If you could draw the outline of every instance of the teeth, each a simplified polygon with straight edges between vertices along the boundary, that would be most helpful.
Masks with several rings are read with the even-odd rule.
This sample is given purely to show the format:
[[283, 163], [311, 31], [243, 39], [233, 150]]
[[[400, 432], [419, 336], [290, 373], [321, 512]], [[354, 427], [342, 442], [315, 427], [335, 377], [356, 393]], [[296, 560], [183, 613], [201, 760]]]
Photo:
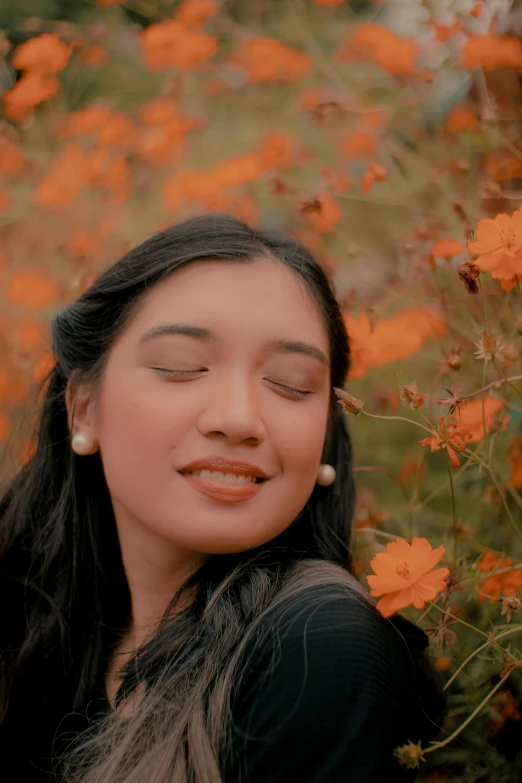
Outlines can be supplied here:
[[217, 471], [203, 470], [197, 470], [195, 471], [191, 471], [192, 474], [199, 476], [205, 479], [214, 481], [219, 483], [230, 484], [240, 484], [255, 483], [255, 478], [251, 475], [238, 475], [230, 473], [226, 473]]

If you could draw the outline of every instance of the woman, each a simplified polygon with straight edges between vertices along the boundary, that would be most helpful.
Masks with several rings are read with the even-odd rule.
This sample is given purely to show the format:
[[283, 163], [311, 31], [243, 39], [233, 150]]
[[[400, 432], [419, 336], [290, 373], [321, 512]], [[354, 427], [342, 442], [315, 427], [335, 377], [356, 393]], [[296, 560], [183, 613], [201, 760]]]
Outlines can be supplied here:
[[149, 239], [105, 272], [78, 300], [56, 314], [51, 325], [55, 365], [48, 376], [34, 454], [15, 477], [1, 499], [2, 677], [0, 725], [0, 759], [5, 780], [99, 783], [278, 783], [283, 781], [371, 783], [412, 780], [418, 772], [400, 764], [393, 750], [409, 741], [426, 743], [438, 734], [445, 706], [437, 673], [426, 653], [426, 633], [398, 615], [384, 620], [367, 591], [351, 573], [350, 526], [354, 504], [351, 444], [333, 387], [343, 387], [349, 366], [349, 347], [341, 313], [326, 274], [301, 245], [275, 231], [253, 229], [231, 216], [220, 214], [189, 219]]

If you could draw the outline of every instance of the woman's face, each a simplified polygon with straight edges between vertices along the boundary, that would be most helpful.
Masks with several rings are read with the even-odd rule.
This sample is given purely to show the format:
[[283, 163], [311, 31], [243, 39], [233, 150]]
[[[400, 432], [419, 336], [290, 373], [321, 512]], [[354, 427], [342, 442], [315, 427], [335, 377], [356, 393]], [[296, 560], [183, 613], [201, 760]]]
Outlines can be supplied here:
[[[330, 390], [329, 335], [306, 287], [291, 270], [278, 261], [262, 258], [246, 263], [218, 260], [200, 260], [172, 273], [143, 297], [137, 315], [112, 346], [90, 428], [81, 427], [98, 445], [119, 531], [145, 532], [167, 547], [171, 544], [184, 551], [214, 554], [239, 552], [262, 545], [283, 531], [304, 507], [315, 485], [325, 438]], [[259, 467], [269, 478], [252, 491], [252, 483], [238, 485], [226, 468], [216, 468], [229, 476], [188, 476], [179, 472], [191, 462], [203, 458], [222, 457]], [[149, 334], [162, 326], [172, 330], [156, 336]]]

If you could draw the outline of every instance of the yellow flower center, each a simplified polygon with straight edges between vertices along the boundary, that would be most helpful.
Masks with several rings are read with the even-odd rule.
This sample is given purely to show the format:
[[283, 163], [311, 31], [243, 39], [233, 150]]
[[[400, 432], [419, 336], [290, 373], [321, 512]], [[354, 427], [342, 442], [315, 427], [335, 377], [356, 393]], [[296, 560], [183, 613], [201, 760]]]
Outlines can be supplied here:
[[502, 245], [506, 246], [511, 250], [512, 246], [516, 239], [516, 234], [514, 230], [510, 228], [506, 229], [500, 229], [499, 232], [500, 241]]
[[396, 566], [396, 571], [399, 575], [404, 577], [405, 579], [409, 579], [410, 577], [410, 573], [409, 568], [407, 562], [402, 562], [404, 563], [398, 564]]

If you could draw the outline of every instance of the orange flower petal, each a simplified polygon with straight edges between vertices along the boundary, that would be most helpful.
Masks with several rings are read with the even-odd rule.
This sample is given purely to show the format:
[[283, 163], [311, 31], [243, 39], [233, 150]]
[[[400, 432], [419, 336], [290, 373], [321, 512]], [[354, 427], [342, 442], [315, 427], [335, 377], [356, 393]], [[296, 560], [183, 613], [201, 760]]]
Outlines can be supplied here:
[[399, 590], [394, 593], [389, 593], [382, 598], [377, 602], [376, 607], [384, 617], [388, 617], [412, 604], [411, 588], [407, 589]]

